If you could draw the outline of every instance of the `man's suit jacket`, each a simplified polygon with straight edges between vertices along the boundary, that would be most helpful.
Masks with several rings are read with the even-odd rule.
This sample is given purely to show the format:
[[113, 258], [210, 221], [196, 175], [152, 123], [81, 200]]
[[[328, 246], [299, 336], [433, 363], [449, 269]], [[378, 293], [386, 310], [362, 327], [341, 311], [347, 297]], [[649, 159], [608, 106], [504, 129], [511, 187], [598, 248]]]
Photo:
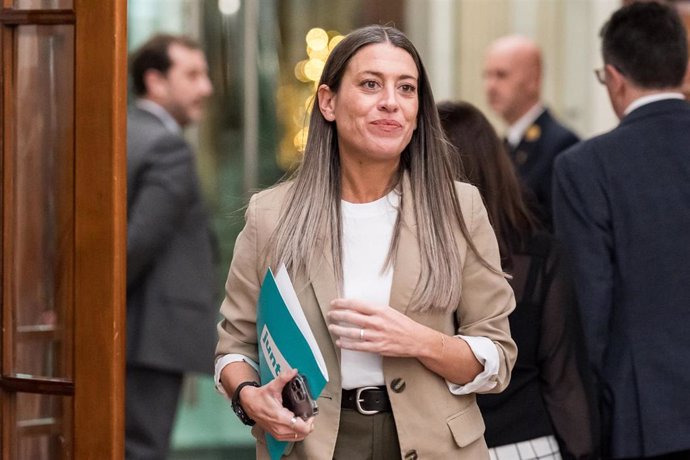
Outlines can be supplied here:
[[613, 131], [577, 145], [560, 155], [556, 162], [554, 174], [554, 214], [557, 234], [562, 237], [572, 257], [576, 289], [591, 365], [598, 379], [602, 412], [603, 441], [610, 444], [608, 453], [615, 457], [651, 456], [690, 448], [690, 404], [686, 403], [690, 380], [690, 265], [690, 105], [681, 100], [664, 100], [643, 106], [628, 114]]
[[189, 371], [209, 373], [212, 368], [216, 324], [218, 316], [213, 246], [208, 216], [203, 204], [191, 149], [180, 134], [170, 132], [157, 117], [150, 113], [135, 107], [128, 112], [128, 231], [127, 254], [127, 363], [166, 370], [181, 372]]
[[560, 123], [546, 109], [525, 132], [519, 144], [509, 152], [535, 211], [547, 228], [551, 228], [552, 224], [551, 207], [551, 198], [553, 162], [558, 154], [579, 141], [579, 137]]
[[[517, 350], [509, 334], [508, 315], [514, 307], [514, 295], [505, 279], [484, 267], [470, 250], [458, 230], [456, 234], [465, 265], [458, 268], [458, 282], [462, 283], [462, 304], [438, 313], [422, 313], [413, 311], [410, 301], [420, 274], [420, 254], [416, 234], [417, 229], [412, 207], [406, 204], [412, 195], [409, 182], [405, 177], [402, 198], [402, 224], [391, 293], [390, 305], [417, 321], [444, 333], [489, 337], [498, 346], [500, 367], [493, 392], [500, 391], [507, 386]], [[383, 358], [383, 367], [397, 429], [402, 455], [416, 453], [419, 458], [448, 458], [472, 460], [489, 457], [483, 437], [484, 425], [474, 394], [457, 396], [451, 394], [444, 379], [424, 367], [416, 358]], [[290, 182], [252, 196], [246, 215], [246, 225], [237, 240], [226, 286], [227, 295], [221, 309], [224, 320], [219, 325], [219, 340], [217, 354], [239, 353], [257, 360], [256, 303], [261, 281], [270, 262], [263, 256], [267, 241], [275, 227]], [[315, 421], [315, 431], [304, 440], [291, 447], [290, 458], [331, 459], [337, 439], [341, 402], [340, 351], [327, 328], [326, 316], [331, 300], [337, 298], [337, 287], [334, 277], [328, 239], [321, 235], [324, 249], [323, 255], [309, 269], [309, 275], [295, 275], [293, 283], [306, 316], [326, 361], [330, 380], [318, 400], [320, 412]], [[457, 191], [467, 226], [480, 253], [496, 267], [500, 267], [498, 247], [479, 193], [473, 186], [458, 183]], [[253, 430], [257, 440], [257, 458], [268, 458], [260, 430]], [[391, 381], [402, 378], [402, 391], [391, 390]]]

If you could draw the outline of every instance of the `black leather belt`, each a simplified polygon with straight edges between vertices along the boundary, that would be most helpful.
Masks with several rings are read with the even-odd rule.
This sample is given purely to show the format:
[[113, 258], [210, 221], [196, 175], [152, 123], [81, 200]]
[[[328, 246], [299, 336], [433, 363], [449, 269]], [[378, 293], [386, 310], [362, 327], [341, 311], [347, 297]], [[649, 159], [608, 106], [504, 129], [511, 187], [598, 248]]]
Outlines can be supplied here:
[[391, 411], [390, 401], [385, 386], [369, 386], [342, 391], [341, 408], [356, 410], [364, 415], [373, 415], [382, 412], [387, 412]]

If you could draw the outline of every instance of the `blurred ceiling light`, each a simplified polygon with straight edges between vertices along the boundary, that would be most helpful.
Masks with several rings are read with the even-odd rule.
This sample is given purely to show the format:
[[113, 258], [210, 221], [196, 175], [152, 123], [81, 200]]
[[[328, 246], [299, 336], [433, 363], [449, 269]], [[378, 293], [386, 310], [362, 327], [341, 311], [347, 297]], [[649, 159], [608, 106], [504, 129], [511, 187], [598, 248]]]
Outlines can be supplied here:
[[295, 85], [290, 83], [278, 89], [278, 100], [279, 112], [286, 128], [281, 140], [277, 156], [277, 162], [280, 168], [286, 171], [293, 169], [298, 165], [306, 147], [308, 132], [309, 118], [313, 110], [319, 106], [315, 104], [315, 94], [328, 56], [332, 49], [345, 37], [335, 30], [326, 31], [322, 28], [316, 27], [308, 31], [305, 37], [307, 58], [296, 63], [294, 69], [294, 76], [300, 83], [311, 83], [308, 88], [304, 84]]
[[325, 47], [318, 49], [314, 49], [309, 46], [307, 46], [307, 53], [310, 58], [319, 59], [323, 61], [325, 61], [329, 55], [329, 51], [327, 47]]
[[339, 34], [332, 37], [328, 45], [328, 48], [329, 54], [337, 44], [345, 38], [345, 36]]
[[312, 81], [305, 75], [304, 70], [305, 65], [307, 61], [308, 60], [302, 60], [297, 63], [294, 70], [295, 77], [300, 81], [304, 83]]
[[295, 148], [300, 152], [304, 152], [306, 145], [308, 136], [308, 132], [309, 128], [305, 127], [300, 130], [294, 137], [293, 142]]
[[305, 101], [305, 111], [309, 114], [311, 114], [313, 108], [314, 100], [315, 99], [314, 95], [310, 95], [312, 96], [307, 97]]
[[304, 66], [304, 73], [307, 78], [312, 81], [318, 82], [321, 76], [324, 66], [324, 61], [317, 59], [309, 59]]
[[327, 33], [324, 29], [320, 28], [313, 28], [306, 34], [306, 42], [309, 47], [314, 50], [321, 50], [327, 48], [329, 38]]
[[224, 15], [232, 15], [236, 14], [239, 10], [241, 6], [241, 0], [218, 0], [218, 7], [220, 11]]

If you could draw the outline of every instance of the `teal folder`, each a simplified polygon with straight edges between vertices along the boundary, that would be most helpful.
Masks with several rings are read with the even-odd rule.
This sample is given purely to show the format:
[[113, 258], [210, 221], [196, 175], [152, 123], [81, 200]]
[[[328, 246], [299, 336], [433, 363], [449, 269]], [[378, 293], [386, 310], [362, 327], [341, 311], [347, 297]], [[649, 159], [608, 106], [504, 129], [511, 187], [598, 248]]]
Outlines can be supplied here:
[[[318, 397], [328, 381], [328, 375], [325, 362], [297, 298], [296, 294], [285, 268], [281, 265], [275, 277], [269, 267], [260, 290], [257, 308], [257, 335], [259, 343], [259, 362], [261, 383], [266, 384], [275, 378], [280, 371], [295, 368], [306, 377], [313, 398]], [[277, 440], [267, 433], [266, 438], [267, 446], [272, 460], [278, 460], [289, 443]]]

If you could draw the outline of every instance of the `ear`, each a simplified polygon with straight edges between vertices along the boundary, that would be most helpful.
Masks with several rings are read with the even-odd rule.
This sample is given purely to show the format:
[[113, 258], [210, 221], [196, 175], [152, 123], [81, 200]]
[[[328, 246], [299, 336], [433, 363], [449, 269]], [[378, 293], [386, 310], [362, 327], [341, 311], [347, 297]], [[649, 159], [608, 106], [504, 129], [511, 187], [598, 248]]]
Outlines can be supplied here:
[[147, 96], [159, 99], [164, 97], [167, 93], [167, 79], [160, 71], [153, 69], [149, 69], [144, 74], [143, 78], [146, 89]]
[[610, 64], [605, 64], [605, 70], [607, 73], [607, 82], [610, 87], [612, 92], [616, 93], [620, 91], [626, 81], [625, 76], [614, 66]]
[[335, 101], [336, 95], [327, 85], [323, 84], [318, 88], [317, 93], [319, 108], [323, 116], [326, 120], [330, 122], [335, 121]]

